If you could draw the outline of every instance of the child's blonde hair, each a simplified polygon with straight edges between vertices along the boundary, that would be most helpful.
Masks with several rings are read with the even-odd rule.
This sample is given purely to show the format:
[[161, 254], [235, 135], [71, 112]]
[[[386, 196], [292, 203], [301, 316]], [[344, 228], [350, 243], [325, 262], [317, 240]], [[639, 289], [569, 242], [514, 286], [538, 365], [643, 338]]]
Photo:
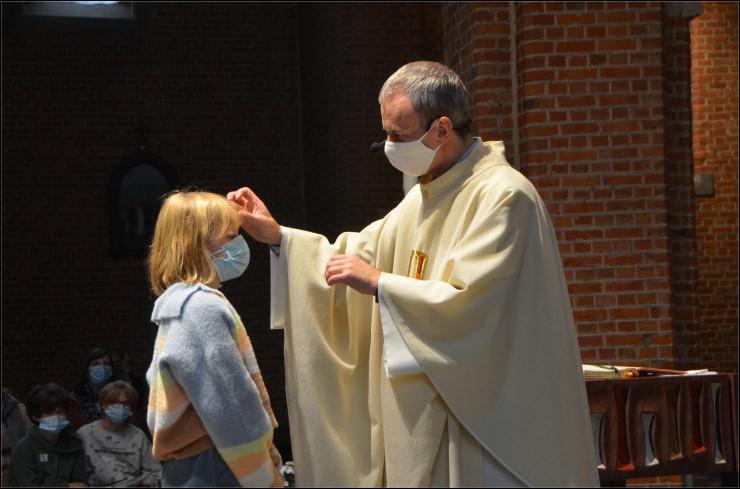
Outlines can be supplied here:
[[239, 228], [240, 221], [236, 204], [231, 203], [223, 196], [208, 192], [194, 191], [177, 191], [167, 196], [158, 215], [148, 261], [150, 286], [158, 297], [171, 285], [178, 282], [211, 284], [218, 282], [218, 276], [207, 247], [210, 240], [222, 238], [230, 231]]

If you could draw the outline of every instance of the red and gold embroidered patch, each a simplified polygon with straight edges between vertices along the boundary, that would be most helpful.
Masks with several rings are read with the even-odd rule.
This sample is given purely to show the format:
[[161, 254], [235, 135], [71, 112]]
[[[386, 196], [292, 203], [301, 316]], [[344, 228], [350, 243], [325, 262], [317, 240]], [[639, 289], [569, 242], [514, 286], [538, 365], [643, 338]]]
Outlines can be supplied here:
[[424, 274], [428, 257], [425, 253], [416, 250], [412, 250], [409, 262], [409, 266], [407, 276], [421, 280]]

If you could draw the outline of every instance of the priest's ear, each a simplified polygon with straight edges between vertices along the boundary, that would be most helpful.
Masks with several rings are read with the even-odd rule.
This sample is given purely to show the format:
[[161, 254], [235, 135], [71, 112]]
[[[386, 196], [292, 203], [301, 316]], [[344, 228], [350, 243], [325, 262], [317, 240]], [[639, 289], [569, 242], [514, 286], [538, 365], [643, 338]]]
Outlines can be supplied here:
[[454, 134], [453, 124], [450, 118], [446, 116], [442, 116], [438, 119], [435, 136], [436, 135], [438, 144], [441, 145], [447, 143]]

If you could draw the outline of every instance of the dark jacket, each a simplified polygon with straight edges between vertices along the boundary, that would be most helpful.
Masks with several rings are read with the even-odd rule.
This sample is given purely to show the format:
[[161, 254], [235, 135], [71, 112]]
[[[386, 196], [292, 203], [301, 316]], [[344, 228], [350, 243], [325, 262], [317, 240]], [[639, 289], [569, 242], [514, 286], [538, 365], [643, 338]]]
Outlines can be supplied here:
[[0, 482], [2, 487], [6, 487], [10, 484], [11, 468], [11, 454], [13, 449], [24, 437], [32, 424], [28, 418], [26, 411], [25, 406], [5, 391], [2, 391], [2, 458], [1, 456], [2, 465], [1, 477]]
[[[2, 392], [2, 402], [1, 406], [2, 412], [2, 423], [6, 425], [6, 433], [8, 444], [11, 449], [17, 445], [20, 440], [24, 437], [30, 424], [26, 415], [21, 410], [19, 401], [6, 392]], [[3, 449], [6, 448], [4, 440]]]
[[66, 486], [70, 482], [82, 482], [87, 483], [88, 479], [82, 442], [74, 430], [66, 427], [60, 434], [59, 441], [54, 445], [49, 444], [43, 436], [38, 427], [34, 426], [12, 451], [11, 484], [18, 487], [29, 486]]

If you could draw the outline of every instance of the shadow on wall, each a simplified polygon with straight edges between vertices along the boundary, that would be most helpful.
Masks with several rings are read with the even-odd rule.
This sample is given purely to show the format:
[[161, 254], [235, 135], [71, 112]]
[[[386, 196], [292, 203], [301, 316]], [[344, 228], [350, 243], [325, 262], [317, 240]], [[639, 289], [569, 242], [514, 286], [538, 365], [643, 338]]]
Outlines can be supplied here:
[[176, 188], [178, 184], [178, 177], [175, 169], [161, 158], [143, 148], [119, 163], [114, 170], [109, 185], [109, 205], [111, 232], [111, 254], [113, 258], [130, 257], [145, 258], [153, 235], [154, 228], [163, 197]]

